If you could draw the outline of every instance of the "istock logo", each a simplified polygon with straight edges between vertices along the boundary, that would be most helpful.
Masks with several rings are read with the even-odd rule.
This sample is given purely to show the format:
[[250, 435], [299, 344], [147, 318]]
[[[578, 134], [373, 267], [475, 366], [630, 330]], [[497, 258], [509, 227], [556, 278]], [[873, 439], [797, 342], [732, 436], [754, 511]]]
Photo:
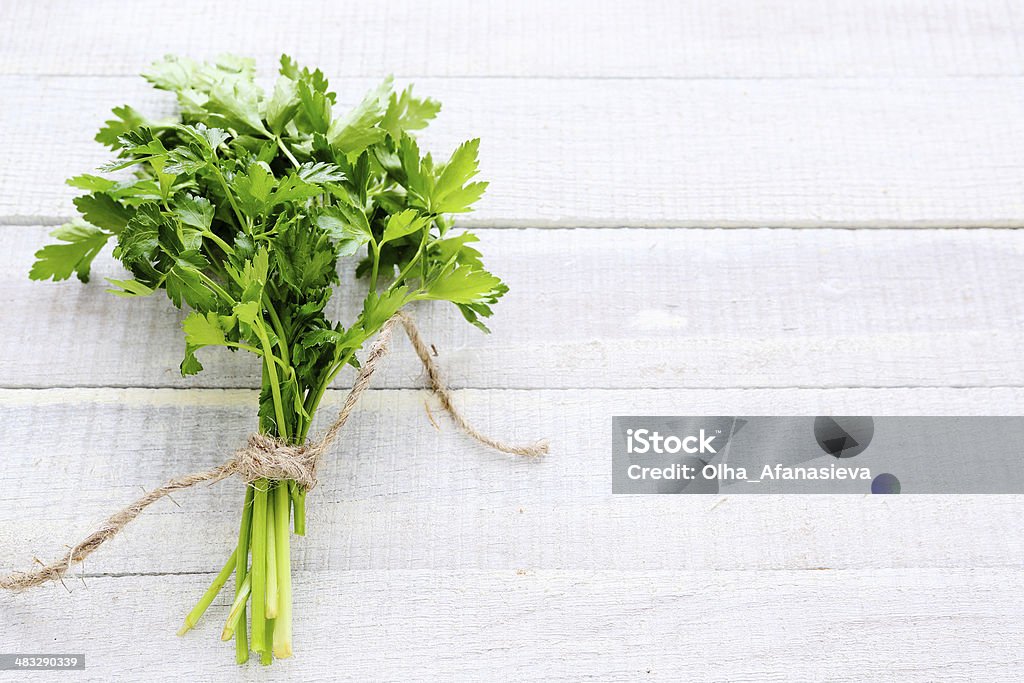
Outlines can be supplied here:
[[707, 436], [703, 428], [699, 430], [699, 434], [680, 437], [673, 435], [663, 436], [660, 432], [642, 428], [640, 429], [627, 429], [627, 454], [673, 454], [684, 453], [691, 454], [718, 453], [712, 445], [715, 435]]

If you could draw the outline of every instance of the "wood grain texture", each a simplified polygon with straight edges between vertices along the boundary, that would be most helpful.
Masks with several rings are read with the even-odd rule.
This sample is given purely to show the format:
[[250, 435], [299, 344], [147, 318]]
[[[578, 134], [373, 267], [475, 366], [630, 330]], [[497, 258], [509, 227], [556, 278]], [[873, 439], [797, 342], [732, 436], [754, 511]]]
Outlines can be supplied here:
[[[456, 431], [434, 404], [438, 432], [426, 416], [426, 392], [377, 390], [366, 395], [320, 474], [322, 485], [310, 495], [308, 537], [296, 540], [291, 554], [297, 570], [613, 569], [778, 569], [935, 567], [1019, 567], [1024, 548], [1019, 529], [1020, 496], [611, 496], [610, 437], [612, 415], [1023, 414], [1024, 389], [916, 389], [910, 390], [666, 390], [460, 391], [456, 400], [473, 423], [486, 432], [511, 440], [549, 437], [553, 452], [534, 461], [489, 452]], [[5, 494], [0, 503], [0, 572], [27, 567], [33, 555], [49, 560], [118, 508], [171, 477], [219, 464], [254, 427], [256, 394], [247, 390], [0, 390], [0, 409], [4, 413]], [[231, 552], [237, 533], [243, 487], [227, 482], [174, 494], [174, 501], [162, 501], [74, 571], [88, 574], [213, 572]], [[320, 415], [324, 426], [344, 396], [333, 391]]]
[[[424, 305], [415, 309], [425, 335], [439, 350], [441, 365], [454, 386], [508, 388], [615, 387], [970, 386], [1024, 386], [1024, 362], [1017, 351], [1024, 314], [1024, 285], [1018, 276], [1024, 260], [1024, 232], [991, 230], [920, 231], [598, 230], [484, 230], [481, 243], [488, 265], [508, 282], [512, 290], [498, 306], [490, 336], [479, 334], [450, 305]], [[91, 284], [30, 282], [27, 278], [33, 252], [48, 241], [45, 227], [5, 227], [6, 249], [0, 252], [0, 298], [16, 334], [0, 335], [0, 385], [11, 387], [94, 386], [259, 387], [258, 365], [250, 355], [211, 349], [200, 354], [207, 371], [183, 380], [177, 370], [184, 350], [178, 315], [164, 296], [128, 301], [106, 294], [103, 277], [124, 277], [110, 257], [100, 257]], [[421, 367], [403, 338], [374, 384], [378, 387], [422, 387]], [[359, 306], [364, 285], [347, 277], [331, 309], [332, 318], [349, 321]]]
[[[772, 681], [957, 680], [1015, 681], [1024, 661], [1019, 644], [1024, 632], [1019, 616], [1024, 607], [1022, 570], [914, 570], [885, 571], [713, 572], [674, 570], [652, 572], [470, 571], [440, 572], [323, 572], [296, 576], [295, 658], [261, 671], [254, 661], [242, 669], [233, 665], [233, 648], [216, 640], [228, 604], [217, 600], [198, 629], [181, 640], [172, 635], [209, 576], [178, 576], [89, 579], [86, 587], [76, 584], [15, 596], [0, 596], [8, 650], [86, 652], [86, 671], [76, 673], [75, 680], [425, 680], [605, 680]], [[61, 672], [44, 680], [69, 680]]]
[[[92, 285], [30, 283], [25, 275], [47, 229], [73, 213], [65, 177], [90, 170], [109, 157], [91, 138], [113, 106], [129, 102], [157, 116], [171, 112], [170, 102], [133, 75], [166, 51], [206, 58], [227, 50], [254, 56], [268, 74], [281, 50], [325, 69], [346, 105], [389, 71], [446, 106], [423, 142], [442, 153], [466, 137], [480, 136], [489, 195], [461, 224], [481, 228], [487, 262], [513, 287], [486, 338], [440, 306], [416, 311], [424, 329], [470, 418], [485, 431], [507, 438], [551, 437], [553, 454], [533, 463], [482, 451], [438, 413], [439, 432], [428, 421], [420, 368], [403, 340], [357, 411], [310, 501], [310, 535], [294, 542], [297, 658], [269, 669], [234, 667], [231, 649], [216, 641], [227, 600], [219, 599], [198, 632], [179, 640], [172, 634], [232, 547], [242, 494], [235, 481], [177, 494], [144, 515], [61, 586], [0, 598], [4, 651], [85, 652], [84, 680], [720, 680], [724, 681], [1019, 680], [1024, 604], [1019, 496], [825, 496], [613, 497], [609, 464], [610, 416], [617, 414], [1024, 414], [1022, 232], [987, 228], [1024, 227], [1024, 8], [1002, 0], [588, 2], [217, 2], [153, 0], [144, 4], [44, 1], [0, 4], [0, 139], [0, 225], [6, 245], [0, 252], [0, 443], [5, 471], [0, 506], [0, 573], [56, 556], [114, 509], [172, 475], [218, 463], [254, 426], [256, 369], [241, 354], [205, 353], [208, 372], [186, 381], [177, 376], [182, 344], [166, 301], [118, 301], [103, 293], [102, 277], [121, 273], [107, 256], [99, 260]], [[352, 310], [357, 297], [341, 293], [335, 313]], [[826, 226], [880, 230], [757, 230]], [[327, 397], [324, 416], [343, 399], [340, 389]]]
[[393, 0], [384, 6], [372, 3], [298, 1], [283, 5], [269, 0], [206, 2], [199, 0], [156, 0], [140, 5], [106, 2], [38, 1], [6, 4], [0, 11], [0, 20], [7, 30], [0, 48], [0, 73], [33, 74], [124, 75], [137, 73], [141, 65], [166, 52], [209, 58], [226, 51], [255, 56], [264, 67], [274, 65], [281, 50], [313, 62], [335, 76], [377, 76], [392, 72], [405, 76], [570, 77], [679, 77], [690, 78], [931, 75], [1021, 75], [1024, 53], [1018, 37], [1024, 28], [1024, 14], [1018, 4], [996, 0], [870, 0], [856, 3], [777, 0], [638, 2], [599, 1], [484, 3], [461, 0], [423, 3], [412, 0]]
[[[893, 227], [1024, 226], [1024, 126], [1024, 77], [958, 79], [670, 80], [417, 79], [418, 91], [439, 97], [446, 109], [423, 137], [424, 145], [445, 154], [465, 138], [481, 136], [482, 175], [492, 183], [477, 212], [465, 218], [462, 224], [494, 227], [567, 226]], [[129, 102], [154, 116], [172, 111], [167, 94], [151, 90], [140, 78], [78, 78], [1, 76], [0, 136], [7, 140], [0, 166], [0, 220], [7, 222], [59, 222], [74, 213], [70, 201], [76, 192], [62, 183], [68, 176], [91, 171], [109, 158], [109, 152], [91, 139], [113, 106]], [[334, 80], [341, 101], [351, 105], [373, 81], [365, 79]]]

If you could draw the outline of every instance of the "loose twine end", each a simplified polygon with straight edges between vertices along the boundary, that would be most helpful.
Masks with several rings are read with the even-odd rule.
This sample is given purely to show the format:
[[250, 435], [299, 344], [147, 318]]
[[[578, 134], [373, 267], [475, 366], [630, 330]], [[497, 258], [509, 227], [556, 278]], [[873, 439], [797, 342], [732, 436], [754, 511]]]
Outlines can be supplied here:
[[70, 549], [62, 559], [29, 572], [17, 573], [0, 578], [0, 589], [19, 590], [34, 587], [52, 580], [60, 580], [71, 568], [73, 564], [81, 562], [104, 543], [117, 535], [150, 505], [178, 490], [185, 489], [204, 482], [213, 483], [236, 475], [248, 483], [259, 479], [278, 480], [293, 480], [307, 491], [317, 485], [316, 473], [320, 462], [349, 418], [362, 394], [369, 386], [371, 377], [388, 351], [394, 325], [401, 323], [428, 376], [431, 388], [455, 423], [461, 430], [485, 446], [508, 454], [535, 457], [548, 453], [549, 446], [546, 440], [524, 445], [510, 444], [483, 434], [470, 425], [453, 403], [451, 392], [443, 380], [428, 346], [424, 342], [412, 318], [400, 311], [384, 324], [336, 418], [319, 440], [301, 445], [292, 445], [266, 434], [252, 434], [244, 447], [235, 452], [229, 460], [215, 468], [178, 477], [153, 490], [114, 514], [88, 536]]

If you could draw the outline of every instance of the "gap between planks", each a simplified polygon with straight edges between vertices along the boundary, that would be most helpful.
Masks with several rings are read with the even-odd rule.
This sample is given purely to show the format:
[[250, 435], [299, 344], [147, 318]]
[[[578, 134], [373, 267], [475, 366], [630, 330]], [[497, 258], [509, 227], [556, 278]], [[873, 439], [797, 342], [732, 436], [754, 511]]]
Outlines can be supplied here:
[[[524, 220], [509, 219], [497, 222], [488, 220], [482, 221], [460, 216], [456, 220], [453, 228], [477, 231], [525, 231], [537, 229], [567, 231], [591, 230], [610, 231], [638, 231], [683, 230], [694, 231], [735, 230], [782, 231], [791, 230], [878, 231], [891, 230], [912, 231], [988, 230], [1012, 231], [1024, 229], [1024, 219], [992, 220], [987, 219], [947, 221], [936, 220], [909, 221], [904, 223], [885, 220], [847, 221], [808, 220], [755, 224], [745, 221], [717, 221], [696, 219], [692, 221], [651, 221], [643, 224], [629, 225], [618, 221], [580, 220], [568, 226], [564, 221]], [[58, 227], [80, 216], [75, 213], [64, 216], [0, 215], [0, 229], [38, 226], [47, 227]]]

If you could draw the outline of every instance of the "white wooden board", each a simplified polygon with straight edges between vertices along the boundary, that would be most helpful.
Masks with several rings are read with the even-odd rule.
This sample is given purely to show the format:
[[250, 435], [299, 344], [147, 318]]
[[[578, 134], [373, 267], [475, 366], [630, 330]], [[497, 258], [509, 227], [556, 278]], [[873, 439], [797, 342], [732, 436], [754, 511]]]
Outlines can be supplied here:
[[[495, 226], [795, 227], [1024, 226], [1024, 76], [951, 79], [860, 79], [687, 80], [415, 79], [420, 92], [440, 98], [445, 110], [423, 137], [424, 145], [446, 154], [464, 139], [481, 136], [482, 177], [492, 183], [478, 210], [463, 220], [464, 225]], [[170, 95], [151, 90], [141, 78], [0, 76], [0, 137], [6, 141], [0, 165], [0, 220], [25, 223], [58, 222], [72, 215], [74, 190], [62, 184], [67, 177], [96, 169], [111, 153], [91, 139], [113, 106], [129, 102], [152, 115], [171, 112]], [[342, 103], [353, 104], [375, 80], [343, 79], [333, 81]]]
[[[441, 364], [455, 386], [516, 388], [611, 387], [978, 386], [1024, 385], [1024, 361], [1018, 351], [1021, 326], [1024, 322], [1024, 286], [1019, 277], [1024, 260], [1024, 232], [988, 230], [931, 231], [585, 230], [484, 230], [480, 242], [489, 266], [509, 283], [511, 291], [497, 307], [489, 337], [465, 323], [454, 308], [441, 304], [416, 307], [426, 338], [437, 347]], [[104, 386], [259, 387], [258, 366], [252, 356], [217, 350], [202, 353], [205, 373], [184, 380], [177, 369], [184, 351], [178, 315], [164, 296], [129, 301], [108, 295], [103, 277], [124, 277], [108, 256], [97, 261], [92, 282], [39, 283], [26, 279], [34, 251], [47, 242], [46, 228], [4, 227], [7, 248], [0, 253], [0, 293], [13, 334], [0, 335], [0, 387]], [[422, 387], [420, 364], [401, 338], [388, 367], [376, 381], [382, 387]], [[360, 305], [365, 285], [347, 278], [331, 317], [348, 322]]]
[[[1023, 414], [1023, 389], [808, 390], [631, 390], [461, 391], [457, 396], [468, 417], [484, 431], [511, 440], [551, 439], [552, 454], [533, 461], [489, 452], [461, 434], [433, 407], [442, 432], [434, 430], [424, 409], [428, 394], [417, 391], [374, 391], [364, 399], [321, 473], [322, 486], [309, 495], [309, 536], [295, 541], [294, 563], [301, 570], [400, 569], [434, 570], [527, 568], [590, 569], [786, 569], [927, 567], [1017, 567], [1024, 548], [1019, 530], [1020, 496], [611, 496], [610, 417], [619, 414], [683, 415], [976, 414]], [[6, 467], [7, 492], [0, 506], [0, 570], [29, 567], [33, 554], [45, 559], [60, 555], [63, 543], [74, 543], [117, 508], [173, 476], [209, 468], [224, 460], [254, 427], [256, 392], [217, 390], [0, 390], [0, 408], [5, 416], [3, 438], [13, 454]], [[77, 570], [87, 574], [209, 572], [219, 570], [236, 540], [242, 489], [236, 482], [174, 494], [175, 502], [162, 501]], [[320, 416], [325, 422], [340, 404], [344, 392], [334, 392]]]
[[1018, 38], [1024, 27], [1024, 14], [1018, 4], [996, 0], [869, 0], [857, 2], [821, 2], [814, 0], [685, 0], [676, 2], [595, 0], [584, 3], [535, 0], [507, 3], [448, 0], [425, 3], [414, 0], [393, 0], [387, 3], [252, 0], [244, 3], [191, 0], [152, 0], [142, 5], [107, 0], [90, 2], [38, 0], [0, 7], [0, 20], [9, 28], [0, 47], [0, 73], [31, 74], [124, 75], [137, 73], [141, 65], [167, 52], [203, 58], [229, 52], [255, 56], [263, 67], [273, 67], [282, 51], [311, 62], [338, 76], [447, 76], [591, 78], [662, 78], [936, 76], [1023, 75], [1024, 50]]
[[[85, 652], [87, 671], [74, 675], [74, 680], [281, 680], [326, 681], [538, 680], [767, 681], [1014, 681], [1024, 662], [1021, 652], [1024, 571], [1018, 570], [948, 570], [711, 572], [675, 570], [637, 572], [611, 571], [374, 571], [305, 573], [296, 577], [295, 658], [261, 671], [255, 663], [242, 670], [233, 664], [233, 648], [217, 639], [227, 607], [223, 598], [210, 608], [208, 621], [181, 640], [173, 636], [181, 618], [204, 588], [210, 576], [157, 576], [92, 579], [68, 593], [60, 587], [19, 596], [0, 595], [0, 613], [5, 614], [5, 647]], [[32, 679], [67, 681], [73, 677], [64, 672]]]

